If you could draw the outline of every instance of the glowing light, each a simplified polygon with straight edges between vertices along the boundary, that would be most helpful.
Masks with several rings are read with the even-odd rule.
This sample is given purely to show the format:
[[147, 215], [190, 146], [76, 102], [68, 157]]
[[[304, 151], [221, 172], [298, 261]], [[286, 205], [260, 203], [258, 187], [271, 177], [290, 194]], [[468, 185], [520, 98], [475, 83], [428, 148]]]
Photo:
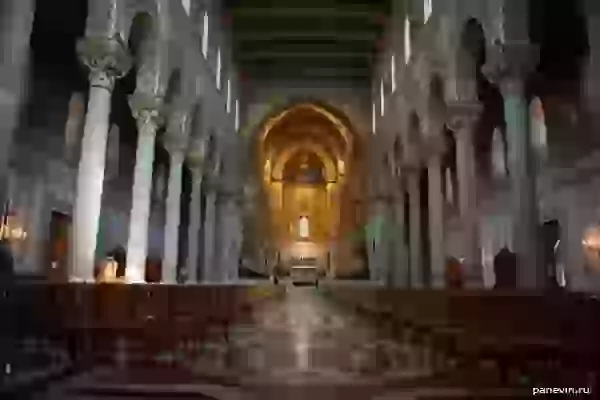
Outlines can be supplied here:
[[372, 134], [375, 134], [376, 132], [376, 121], [377, 117], [376, 112], [376, 106], [374, 102], [372, 105]]
[[192, 0], [182, 0], [182, 5], [185, 11], [188, 16], [190, 15], [191, 1]]
[[391, 84], [392, 88], [391, 89], [392, 93], [394, 93], [396, 89], [396, 73], [395, 60], [395, 56], [396, 55], [392, 54], [391, 59]]
[[384, 84], [383, 80], [381, 80], [380, 85], [380, 98], [381, 116], [383, 117], [385, 114], [385, 101]]
[[235, 130], [236, 132], [238, 131], [240, 126], [239, 109], [239, 101], [237, 98], [235, 101], [235, 123], [234, 121], [235, 126]]
[[204, 13], [203, 21], [203, 25], [202, 46], [202, 53], [205, 59], [208, 57], [208, 38], [209, 32], [208, 25], [209, 21], [207, 12]]
[[535, 97], [530, 104], [530, 116], [531, 114], [530, 122], [531, 136], [532, 144], [534, 148], [542, 158], [546, 155], [547, 143], [547, 129], [545, 121], [545, 117], [542, 103], [539, 97]]
[[217, 90], [221, 90], [221, 74], [222, 64], [221, 55], [221, 51], [220, 46], [217, 50], [217, 57], [216, 76], [216, 86]]
[[433, 10], [432, 11], [433, 6], [432, 4], [432, 0], [424, 0], [424, 23], [427, 23], [431, 15]]
[[226, 112], [229, 114], [231, 111], [231, 81], [229, 78], [227, 81], [227, 89], [226, 108]]
[[405, 63], [407, 66], [409, 62], [411, 57], [411, 30], [410, 21], [408, 17], [408, 15], [405, 20], [404, 29], [404, 49]]
[[301, 216], [299, 220], [299, 227], [298, 225], [299, 232], [299, 236], [304, 239], [307, 239], [309, 236], [309, 221], [308, 217], [304, 216]]
[[338, 171], [340, 175], [344, 175], [345, 173], [345, 164], [343, 160], [338, 160]]

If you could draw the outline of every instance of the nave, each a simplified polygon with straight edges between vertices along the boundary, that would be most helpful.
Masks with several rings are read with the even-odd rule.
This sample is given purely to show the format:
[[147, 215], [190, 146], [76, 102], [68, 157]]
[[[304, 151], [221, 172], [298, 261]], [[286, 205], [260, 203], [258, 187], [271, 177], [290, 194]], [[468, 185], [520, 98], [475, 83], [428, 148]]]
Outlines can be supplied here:
[[[10, 394], [39, 399], [206, 398], [217, 399], [312, 398], [384, 399], [411, 398], [486, 398], [530, 396], [534, 387], [561, 386], [585, 389], [596, 387], [598, 346], [593, 341], [599, 330], [593, 320], [599, 309], [596, 301], [562, 294], [542, 295], [515, 293], [387, 290], [374, 284], [323, 283], [319, 288], [270, 285], [178, 287], [174, 286], [98, 285], [59, 287], [20, 287], [6, 293], [31, 316], [28, 321], [13, 314], [15, 330], [3, 325], [4, 344], [12, 342], [12, 360], [6, 360], [4, 383]], [[197, 307], [201, 302], [209, 307]]]

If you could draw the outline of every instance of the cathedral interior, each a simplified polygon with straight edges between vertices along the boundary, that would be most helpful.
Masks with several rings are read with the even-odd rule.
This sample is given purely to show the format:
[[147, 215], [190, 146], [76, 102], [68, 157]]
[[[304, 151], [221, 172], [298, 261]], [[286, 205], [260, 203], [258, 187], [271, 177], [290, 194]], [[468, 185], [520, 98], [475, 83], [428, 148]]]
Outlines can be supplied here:
[[588, 397], [599, 388], [600, 189], [600, 4], [597, 0], [275, 0], [61, 0], [0, 0], [0, 292], [0, 398], [37, 399], [159, 398], [242, 399], [294, 398], [403, 399], [524, 397], [553, 394]]

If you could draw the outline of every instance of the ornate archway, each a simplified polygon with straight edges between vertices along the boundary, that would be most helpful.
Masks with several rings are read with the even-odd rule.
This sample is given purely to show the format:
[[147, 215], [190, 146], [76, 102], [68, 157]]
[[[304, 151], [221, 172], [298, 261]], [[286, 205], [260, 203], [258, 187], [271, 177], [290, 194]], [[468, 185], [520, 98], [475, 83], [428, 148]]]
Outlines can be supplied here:
[[[275, 263], [263, 263], [273, 268], [277, 263], [283, 269], [288, 269], [297, 261], [310, 259], [325, 273], [338, 276], [337, 266], [351, 263], [341, 261], [345, 256], [351, 257], [351, 251], [340, 250], [340, 243], [346, 235], [360, 223], [354, 216], [361, 215], [353, 209], [356, 205], [352, 198], [351, 183], [361, 171], [356, 165], [355, 151], [357, 136], [348, 122], [348, 118], [342, 113], [324, 105], [304, 102], [290, 106], [267, 118], [256, 131], [255, 144], [256, 176], [260, 177], [262, 197], [265, 204], [261, 205], [261, 221], [268, 221], [268, 241], [274, 250]], [[353, 218], [341, 218], [343, 212]]]

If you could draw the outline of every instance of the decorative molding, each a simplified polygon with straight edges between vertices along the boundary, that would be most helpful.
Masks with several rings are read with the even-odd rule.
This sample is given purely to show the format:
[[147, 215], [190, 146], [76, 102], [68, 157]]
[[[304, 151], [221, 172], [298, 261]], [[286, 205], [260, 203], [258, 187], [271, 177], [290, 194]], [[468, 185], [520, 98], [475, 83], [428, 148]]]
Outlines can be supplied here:
[[137, 121], [139, 131], [141, 132], [140, 126], [151, 123], [158, 127], [164, 124], [163, 108], [163, 98], [159, 96], [136, 90], [129, 98], [129, 104], [133, 116]]

